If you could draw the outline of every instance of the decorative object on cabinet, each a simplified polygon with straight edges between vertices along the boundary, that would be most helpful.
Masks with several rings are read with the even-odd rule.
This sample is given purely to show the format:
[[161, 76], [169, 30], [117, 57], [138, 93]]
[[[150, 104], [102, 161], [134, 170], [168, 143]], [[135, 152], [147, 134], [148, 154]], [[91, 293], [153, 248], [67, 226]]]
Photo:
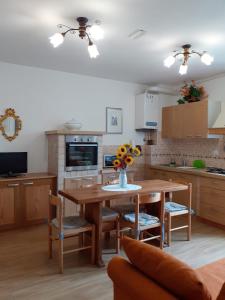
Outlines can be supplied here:
[[77, 129], [78, 130], [82, 127], [82, 123], [76, 121], [76, 119], [72, 118], [71, 120], [65, 123], [64, 122], [64, 127], [67, 129], [73, 130]]
[[133, 146], [129, 144], [125, 144], [118, 147], [116, 155], [116, 159], [113, 162], [114, 167], [116, 171], [119, 170], [120, 172], [119, 178], [119, 182], [120, 188], [125, 188], [127, 185], [127, 179], [126, 170], [127, 166], [131, 166], [132, 165], [134, 161], [134, 157], [137, 157], [141, 155], [141, 148], [140, 146], [136, 147], [131, 147]]
[[208, 66], [214, 61], [214, 58], [206, 51], [200, 52], [193, 50], [190, 51], [191, 45], [192, 44], [186, 44], [182, 46], [183, 50], [184, 51], [179, 51], [175, 50], [174, 53], [176, 54], [172, 55], [171, 55], [164, 60], [164, 66], [168, 67], [169, 68], [175, 63], [176, 57], [181, 57], [183, 58], [183, 62], [180, 66], [180, 67], [179, 71], [180, 75], [185, 75], [187, 72], [188, 68], [188, 64], [187, 64], [189, 59], [192, 55], [193, 54], [197, 54], [201, 59], [202, 63], [203, 63]]
[[2, 131], [2, 135], [9, 141], [11, 142], [12, 141], [18, 136], [19, 132], [22, 128], [22, 122], [19, 116], [17, 116], [14, 109], [10, 108], [9, 108], [5, 110], [5, 114], [0, 116], [0, 131]]
[[187, 102], [189, 103], [192, 102], [196, 102], [205, 99], [207, 99], [208, 96], [203, 86], [197, 86], [196, 82], [193, 79], [192, 82], [189, 86], [185, 81], [184, 87], [183, 85], [181, 89], [180, 90], [181, 99], [180, 97], [178, 101], [177, 100], [178, 104], [183, 104]]
[[58, 32], [49, 38], [50, 42], [53, 46], [55, 48], [57, 47], [64, 42], [64, 39], [68, 32], [69, 33], [73, 35], [75, 35], [77, 31], [78, 33], [80, 38], [88, 41], [88, 50], [90, 58], [96, 58], [99, 54], [99, 52], [96, 45], [93, 43], [92, 39], [95, 40], [99, 40], [103, 38], [104, 37], [104, 33], [101, 27], [100, 26], [101, 22], [97, 19], [93, 25], [88, 25], [88, 19], [85, 17], [79, 17], [75, 20], [78, 22], [79, 26], [78, 28], [72, 28], [62, 24], [58, 24], [59, 31], [60, 30], [65, 30], [62, 32]]
[[106, 132], [109, 134], [122, 134], [123, 128], [122, 110], [122, 108], [117, 108], [107, 107], [106, 110]]

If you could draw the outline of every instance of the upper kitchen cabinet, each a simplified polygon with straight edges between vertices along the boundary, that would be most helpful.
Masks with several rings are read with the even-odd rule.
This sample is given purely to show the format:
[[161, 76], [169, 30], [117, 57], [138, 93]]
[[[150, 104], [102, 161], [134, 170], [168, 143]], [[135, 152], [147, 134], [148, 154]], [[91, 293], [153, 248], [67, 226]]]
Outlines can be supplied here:
[[162, 108], [162, 138], [205, 138], [209, 137], [209, 134], [222, 134], [215, 126], [216, 123], [221, 111], [221, 103], [205, 100], [203, 100], [198, 102], [183, 104], [167, 107]]

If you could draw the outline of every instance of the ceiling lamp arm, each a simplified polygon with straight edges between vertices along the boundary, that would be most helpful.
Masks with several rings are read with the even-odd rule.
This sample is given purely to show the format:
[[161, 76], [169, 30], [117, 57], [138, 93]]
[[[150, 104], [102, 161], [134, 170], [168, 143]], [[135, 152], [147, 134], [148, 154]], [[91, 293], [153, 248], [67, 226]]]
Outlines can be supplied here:
[[79, 29], [74, 28], [70, 28], [64, 32], [60, 33], [64, 36], [65, 38], [65, 36], [68, 32], [75, 31], [79, 31]]

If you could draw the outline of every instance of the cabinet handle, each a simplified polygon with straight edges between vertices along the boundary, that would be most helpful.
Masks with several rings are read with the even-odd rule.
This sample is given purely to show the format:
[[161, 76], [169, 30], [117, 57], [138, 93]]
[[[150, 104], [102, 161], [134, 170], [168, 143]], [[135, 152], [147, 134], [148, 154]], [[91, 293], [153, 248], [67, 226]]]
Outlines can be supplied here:
[[13, 184], [9, 184], [6, 186], [11, 187], [15, 187], [19, 186], [19, 183], [11, 183]]
[[25, 186], [33, 185], [35, 183], [31, 182], [27, 182], [22, 184]]

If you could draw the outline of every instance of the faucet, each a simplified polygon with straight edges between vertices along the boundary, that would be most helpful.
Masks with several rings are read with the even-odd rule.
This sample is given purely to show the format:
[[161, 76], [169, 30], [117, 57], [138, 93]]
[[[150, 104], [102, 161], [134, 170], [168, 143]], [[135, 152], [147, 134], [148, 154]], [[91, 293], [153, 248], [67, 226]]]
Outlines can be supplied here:
[[186, 159], [182, 158], [182, 165], [183, 167], [187, 166], [187, 162]]

